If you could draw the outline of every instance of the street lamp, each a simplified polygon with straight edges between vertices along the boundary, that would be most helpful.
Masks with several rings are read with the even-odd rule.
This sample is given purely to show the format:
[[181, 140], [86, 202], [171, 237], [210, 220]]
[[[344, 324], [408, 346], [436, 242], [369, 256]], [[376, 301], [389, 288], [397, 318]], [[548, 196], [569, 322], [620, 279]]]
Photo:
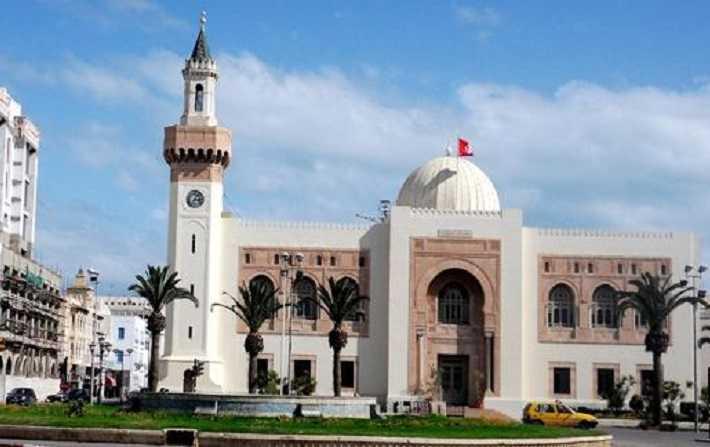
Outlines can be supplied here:
[[129, 365], [128, 372], [128, 382], [127, 391], [129, 392], [131, 391], [132, 379], [132, 374], [133, 364], [131, 358], [132, 360], [132, 353], [135, 351], [131, 348], [126, 349], [126, 351], [128, 355], [128, 367]]
[[[698, 300], [705, 297], [705, 291], [698, 291], [696, 287], [696, 279], [698, 284], [702, 285], [702, 274], [707, 271], [707, 266], [701, 265], [697, 267], [690, 265], [686, 265], [684, 269], [686, 280], [690, 278], [692, 288], [694, 293], [693, 310], [693, 322], [692, 326], [693, 334], [693, 384], [694, 406], [694, 431], [697, 433], [699, 429], [698, 381], [698, 365], [697, 356], [698, 352], [697, 339], [697, 312]], [[693, 274], [694, 269], [696, 273]]]
[[104, 389], [104, 385], [105, 379], [104, 374], [103, 363], [104, 353], [110, 350], [111, 343], [107, 342], [104, 337], [99, 337], [99, 382], [98, 403], [100, 404], [102, 401]]
[[89, 345], [90, 355], [90, 403], [93, 404], [94, 402], [94, 393], [95, 395], [94, 384], [95, 375], [94, 366], [94, 359], [96, 347], [96, 343], [92, 341]]
[[118, 358], [120, 355], [121, 372], [121, 385], [119, 391], [119, 399], [121, 403], [123, 403], [124, 381], [124, 351], [120, 349], [114, 349], [113, 352]]
[[[292, 255], [287, 252], [282, 252], [279, 258], [280, 268], [279, 282], [284, 304], [281, 337], [281, 351], [280, 374], [282, 381], [280, 388], [280, 394], [283, 394], [284, 382], [288, 379], [289, 393], [291, 393], [290, 374], [291, 364], [292, 339], [291, 334], [292, 313], [288, 307], [292, 305], [291, 301], [295, 279], [303, 273], [299, 270], [305, 257], [302, 253], [297, 253]], [[286, 353], [286, 323], [287, 318], [289, 325], [289, 337], [288, 352]], [[289, 280], [285, 283], [289, 285], [287, 294], [284, 285], [284, 280]], [[287, 365], [283, 365], [286, 361]]]

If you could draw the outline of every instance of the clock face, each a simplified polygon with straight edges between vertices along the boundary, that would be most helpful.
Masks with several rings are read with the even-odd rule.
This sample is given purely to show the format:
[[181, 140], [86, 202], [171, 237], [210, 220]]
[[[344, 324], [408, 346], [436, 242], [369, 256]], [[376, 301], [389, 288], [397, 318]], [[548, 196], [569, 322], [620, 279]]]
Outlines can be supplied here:
[[189, 207], [194, 208], [198, 208], [204, 204], [205, 198], [203, 193], [197, 190], [191, 190], [186, 197], [186, 202]]

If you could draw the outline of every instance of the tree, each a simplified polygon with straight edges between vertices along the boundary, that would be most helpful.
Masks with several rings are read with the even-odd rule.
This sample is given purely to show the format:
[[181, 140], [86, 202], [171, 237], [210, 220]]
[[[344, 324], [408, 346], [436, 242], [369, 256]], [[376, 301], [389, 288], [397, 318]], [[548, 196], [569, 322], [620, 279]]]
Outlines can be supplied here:
[[648, 331], [645, 337], [646, 352], [652, 352], [654, 377], [653, 390], [651, 402], [652, 424], [658, 427], [661, 423], [663, 394], [664, 384], [662, 360], [662, 354], [666, 352], [669, 344], [669, 336], [666, 330], [668, 319], [672, 312], [682, 305], [687, 304], [700, 303], [707, 307], [704, 300], [684, 295], [694, 288], [687, 286], [687, 281], [672, 283], [670, 275], [664, 277], [645, 272], [638, 278], [630, 281], [630, 284], [637, 289], [633, 291], [617, 291], [617, 308], [620, 315], [629, 309], [634, 309], [648, 325]]
[[254, 394], [258, 391], [257, 358], [259, 353], [263, 351], [264, 347], [263, 337], [258, 333], [262, 325], [274, 316], [276, 312], [284, 306], [279, 302], [277, 297], [278, 289], [274, 289], [268, 281], [252, 280], [248, 286], [244, 283], [239, 288], [239, 293], [241, 297], [241, 301], [233, 296], [226, 293], [234, 303], [230, 306], [217, 303], [213, 304], [211, 308], [218, 307], [225, 308], [231, 312], [246, 325], [249, 331], [244, 342], [244, 348], [249, 356], [249, 367], [248, 378], [250, 394]]
[[321, 308], [333, 323], [333, 328], [329, 333], [329, 344], [333, 351], [333, 387], [335, 396], [341, 396], [341, 365], [340, 358], [341, 350], [347, 345], [348, 335], [342, 326], [344, 321], [364, 319], [365, 315], [360, 309], [363, 302], [368, 301], [369, 297], [360, 295], [359, 286], [354, 280], [344, 277], [336, 281], [332, 276], [328, 281], [328, 288], [321, 284], [318, 287], [317, 298], [307, 296], [301, 299], [300, 303], [308, 301]]
[[184, 299], [190, 300], [197, 308], [198, 300], [187, 290], [178, 286], [180, 280], [177, 272], [170, 272], [168, 266], [154, 266], [148, 265], [145, 274], [136, 276], [136, 282], [127, 289], [146, 299], [152, 312], [148, 316], [147, 328], [151, 334], [151, 355], [148, 376], [148, 386], [151, 392], [157, 391], [158, 360], [160, 349], [160, 336], [166, 325], [166, 320], [162, 310], [173, 301]]

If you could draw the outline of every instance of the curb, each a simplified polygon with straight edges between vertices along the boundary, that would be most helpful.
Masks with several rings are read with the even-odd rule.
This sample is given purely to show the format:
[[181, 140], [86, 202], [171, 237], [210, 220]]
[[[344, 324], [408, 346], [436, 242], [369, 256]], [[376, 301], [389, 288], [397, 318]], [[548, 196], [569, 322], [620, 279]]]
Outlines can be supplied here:
[[[473, 446], [486, 447], [519, 446], [610, 447], [613, 438], [609, 435], [591, 436], [572, 438], [524, 439], [461, 439], [417, 438], [361, 436], [276, 435], [241, 433], [217, 433], [209, 432], [199, 433], [193, 431], [198, 436], [198, 444], [202, 447], [225, 446], [257, 446], [272, 445], [301, 447], [306, 446], [340, 447], [345, 446], [360, 447], [368, 445], [383, 447], [408, 445], [413, 446]], [[187, 429], [147, 430], [121, 429], [48, 427], [38, 426], [0, 425], [0, 438], [27, 440], [76, 442], [93, 442], [127, 444], [165, 445], [169, 440], [171, 431], [192, 431]]]
[[104, 443], [162, 445], [166, 444], [164, 431], [152, 430], [118, 429], [96, 428], [77, 428], [34, 426], [0, 425], [0, 438], [30, 440], [77, 442], [100, 442]]

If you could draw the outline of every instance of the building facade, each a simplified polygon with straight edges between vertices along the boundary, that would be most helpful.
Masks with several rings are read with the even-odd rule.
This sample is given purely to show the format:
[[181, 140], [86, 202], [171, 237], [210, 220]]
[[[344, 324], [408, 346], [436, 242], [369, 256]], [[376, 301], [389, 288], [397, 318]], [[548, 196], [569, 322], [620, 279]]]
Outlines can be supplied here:
[[66, 304], [60, 293], [62, 278], [58, 273], [38, 263], [32, 259], [35, 236], [38, 153], [40, 134], [38, 129], [27, 116], [23, 115], [21, 105], [12, 98], [6, 89], [0, 87], [0, 185], [0, 258], [2, 262], [2, 286], [0, 292], [0, 400], [4, 401], [6, 392], [16, 387], [32, 387], [40, 398], [58, 391], [63, 345], [63, 335]]
[[123, 392], [136, 391], [147, 387], [147, 378], [150, 350], [150, 333], [147, 328], [147, 317], [151, 311], [145, 299], [138, 297], [116, 296], [104, 296], [99, 298], [108, 308], [111, 323], [110, 342], [112, 346], [112, 354], [109, 361], [108, 368], [113, 371], [116, 378], [116, 386]]
[[[329, 277], [355, 280], [370, 300], [363, 310], [367, 318], [345, 323], [351, 338], [342, 353], [344, 393], [375, 396], [392, 408], [434, 395], [452, 406], [486, 406], [518, 417], [526, 400], [559, 398], [577, 404], [602, 405], [601, 393], [624, 374], [645, 380], [651, 367], [651, 356], [644, 350], [645, 322], [629, 311], [622, 319], [616, 319], [613, 291], [629, 289], [629, 281], [645, 272], [681, 279], [684, 266], [700, 260], [699, 239], [691, 233], [554, 229], [526, 227], [521, 210], [502, 208], [493, 182], [472, 162], [458, 157], [437, 157], [415, 169], [402, 186], [394, 206], [370, 226], [321, 223], [258, 222], [236, 217], [222, 209], [223, 176], [230, 163], [240, 161], [232, 152], [231, 131], [219, 127], [215, 108], [218, 67], [209, 52], [203, 25], [183, 71], [185, 102], [180, 124], [165, 128], [163, 155], [170, 168], [168, 262], [199, 300], [198, 308], [185, 300], [168, 306], [164, 353], [161, 360], [160, 387], [181, 391], [184, 372], [196, 358], [206, 362], [205, 374], [197, 380], [198, 391], [238, 393], [247, 391], [248, 356], [243, 350], [246, 328], [229, 313], [211, 307], [216, 303], [230, 303], [223, 293], [238, 296], [237, 286], [259, 280], [279, 289], [282, 301], [295, 302], [314, 293]], [[292, 312], [283, 311], [263, 326], [264, 350], [259, 359], [261, 369], [272, 369], [288, 380], [306, 375], [316, 379], [316, 394], [332, 394], [332, 356], [327, 335], [332, 326], [324, 313], [312, 306], [295, 306]], [[692, 381], [692, 309], [680, 308], [670, 321], [671, 346], [665, 358], [667, 380]]]

